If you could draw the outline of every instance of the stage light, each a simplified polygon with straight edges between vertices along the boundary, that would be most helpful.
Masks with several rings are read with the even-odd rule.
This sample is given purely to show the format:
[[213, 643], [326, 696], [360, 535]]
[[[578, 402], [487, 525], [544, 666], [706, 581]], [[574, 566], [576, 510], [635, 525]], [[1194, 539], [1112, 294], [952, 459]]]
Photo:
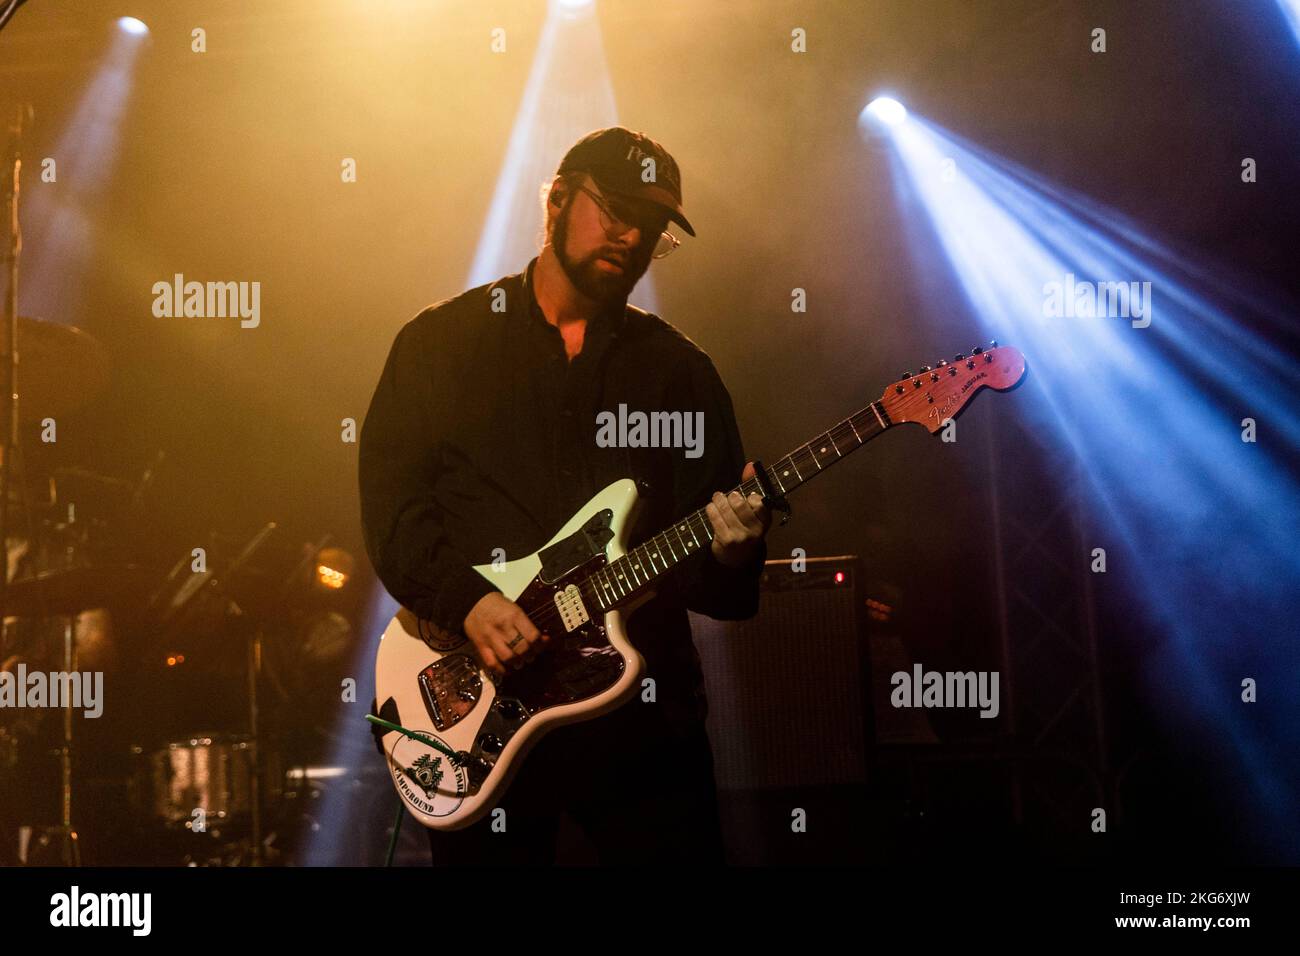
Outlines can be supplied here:
[[[617, 124], [618, 119], [598, 21], [593, 0], [552, 0], [537, 46], [467, 282], [469, 288], [495, 280], [503, 274], [521, 270], [538, 249], [544, 225], [543, 203], [539, 201], [539, 187], [550, 183], [566, 148], [591, 130]], [[631, 303], [652, 312], [659, 311], [650, 274], [645, 275], [629, 298]]]
[[317, 566], [316, 570], [318, 583], [327, 588], [334, 589], [341, 589], [344, 585], [347, 579], [346, 575], [325, 565], [322, 564]]
[[894, 127], [901, 125], [907, 118], [908, 112], [901, 102], [891, 97], [881, 96], [872, 100], [864, 109], [860, 117], [860, 122], [873, 121], [885, 126]]
[[1284, 18], [1290, 27], [1297, 41], [1300, 42], [1300, 0], [1278, 0], [1278, 4]]
[[[1137, 223], [915, 116], [887, 133], [903, 232], [913, 249], [923, 311], [951, 324], [942, 337], [996, 338], [1025, 352], [1031, 373], [1015, 407], [1032, 431], [1053, 440], [1082, 468], [1099, 546], [1122, 555], [1123, 577], [1107, 574], [1104, 583], [1143, 605], [1168, 641], [1151, 636], [1148, 689], [1183, 735], [1215, 728], [1253, 802], [1268, 811], [1263, 826], [1294, 818], [1300, 799], [1269, 750], [1300, 744], [1296, 703], [1249, 716], [1229, 687], [1262, 670], [1289, 687], [1300, 681], [1300, 649], [1277, 636], [1294, 632], [1293, 615], [1281, 595], [1299, 593], [1300, 486], [1286, 464], [1300, 457], [1300, 426], [1286, 413], [1300, 388], [1300, 369], [1256, 330], [1284, 330], [1286, 317], [1238, 291], [1242, 283], [1214, 268], [1187, 261]], [[1224, 608], [1240, 609], [1226, 622]]]
[[119, 29], [131, 35], [138, 36], [142, 36], [148, 33], [149, 29], [144, 22], [134, 17], [126, 16], [118, 18], [117, 23]]
[[74, 324], [89, 303], [83, 297], [82, 281], [92, 261], [104, 251], [96, 246], [99, 204], [114, 173], [120, 147], [119, 139], [134, 86], [136, 63], [145, 44], [136, 29], [126, 27], [120, 19], [115, 30], [108, 27], [108, 45], [99, 62], [87, 74], [87, 82], [49, 155], [58, 157], [59, 189], [34, 189], [24, 214], [24, 267], [28, 270], [20, 291], [20, 312]]
[[317, 555], [314, 576], [315, 585], [328, 590], [341, 590], [350, 579], [354, 571], [355, 561], [351, 554], [339, 548], [328, 547], [321, 550]]

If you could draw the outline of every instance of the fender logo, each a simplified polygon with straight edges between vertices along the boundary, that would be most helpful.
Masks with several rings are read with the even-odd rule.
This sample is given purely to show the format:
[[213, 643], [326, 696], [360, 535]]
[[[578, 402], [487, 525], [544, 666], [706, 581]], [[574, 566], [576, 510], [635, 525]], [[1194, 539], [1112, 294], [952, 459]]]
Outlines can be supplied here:
[[960, 404], [966, 392], [974, 386], [980, 379], [989, 377], [986, 372], [981, 371], [966, 381], [958, 393], [950, 395], [942, 404], [931, 407], [928, 412], [928, 417], [937, 422], [941, 423], [948, 417], [948, 413]]

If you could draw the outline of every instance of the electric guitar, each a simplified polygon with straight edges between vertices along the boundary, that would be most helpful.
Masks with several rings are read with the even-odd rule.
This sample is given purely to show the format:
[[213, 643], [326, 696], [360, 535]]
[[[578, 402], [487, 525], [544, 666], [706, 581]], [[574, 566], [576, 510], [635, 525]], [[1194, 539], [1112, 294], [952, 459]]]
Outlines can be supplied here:
[[[636, 694], [645, 661], [627, 638], [625, 624], [631, 612], [653, 596], [652, 585], [681, 561], [712, 544], [712, 526], [703, 507], [633, 548], [627, 541], [639, 506], [635, 482], [627, 477], [610, 484], [587, 503], [537, 552], [500, 565], [474, 568], [520, 606], [540, 630], [551, 635], [551, 643], [532, 662], [499, 678], [481, 666], [473, 645], [464, 634], [448, 632], [402, 608], [383, 633], [376, 662], [376, 689], [390, 774], [408, 810], [425, 826], [440, 830], [456, 830], [479, 820], [498, 802], [530, 748], [552, 727], [594, 718], [623, 704]], [[756, 462], [757, 475], [738, 486], [742, 495], [757, 491], [778, 506], [788, 493], [889, 428], [912, 421], [938, 434], [984, 387], [1005, 391], [1021, 382], [1026, 364], [1019, 350], [994, 345], [920, 371], [889, 386], [878, 399], [767, 468]]]

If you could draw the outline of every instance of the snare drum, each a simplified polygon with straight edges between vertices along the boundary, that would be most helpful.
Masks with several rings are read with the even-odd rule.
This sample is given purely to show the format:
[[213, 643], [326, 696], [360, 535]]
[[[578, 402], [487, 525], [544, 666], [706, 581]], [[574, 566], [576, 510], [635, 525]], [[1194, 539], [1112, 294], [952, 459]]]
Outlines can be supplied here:
[[[218, 824], [244, 821], [251, 811], [254, 744], [249, 737], [205, 733], [170, 742], [155, 751], [133, 748], [140, 762], [136, 774], [136, 797], [146, 815], [169, 826], [192, 828], [197, 817], [195, 810], [202, 810], [207, 830]], [[280, 797], [283, 783], [279, 755], [264, 745], [262, 776], [263, 809]]]

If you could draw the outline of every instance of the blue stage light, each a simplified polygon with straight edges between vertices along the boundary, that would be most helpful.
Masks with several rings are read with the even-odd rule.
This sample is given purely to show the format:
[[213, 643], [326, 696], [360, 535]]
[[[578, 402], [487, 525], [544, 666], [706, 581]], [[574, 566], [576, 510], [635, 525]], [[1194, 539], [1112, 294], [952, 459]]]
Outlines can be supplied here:
[[[1300, 368], [1269, 341], [1268, 331], [1284, 329], [1284, 311], [1238, 292], [1243, 282], [1181, 255], [1130, 220], [913, 115], [887, 131], [897, 196], [930, 314], [963, 327], [973, 319], [986, 327], [983, 336], [1021, 347], [1032, 371], [1017, 405], [1038, 431], [1055, 437], [1083, 467], [1094, 515], [1101, 519], [1097, 546], [1122, 553], [1123, 578], [1108, 573], [1106, 585], [1126, 588], [1172, 640], [1150, 636], [1135, 655], [1148, 666], [1149, 691], [1183, 733], [1208, 732], [1223, 746], [1248, 786], [1243, 796], [1266, 811], [1260, 825], [1280, 827], [1300, 809], [1300, 778], [1285, 754], [1300, 747], [1300, 702], [1292, 693], [1255, 712], [1240, 699], [1242, 678], [1263, 679], [1278, 689], [1300, 686], [1300, 648], [1294, 640], [1294, 602], [1300, 588], [1300, 481], [1291, 466], [1300, 458], [1300, 427], [1289, 412], [1300, 389]], [[1300, 840], [1291, 828], [1288, 847], [1274, 840], [1279, 852], [1300, 853]]]
[[1283, 15], [1298, 43], [1300, 43], [1300, 0], [1278, 0], [1278, 4]]
[[890, 127], [900, 126], [907, 118], [908, 112], [901, 102], [891, 97], [885, 96], [880, 96], [873, 99], [864, 109], [860, 117], [860, 122], [872, 121]]

